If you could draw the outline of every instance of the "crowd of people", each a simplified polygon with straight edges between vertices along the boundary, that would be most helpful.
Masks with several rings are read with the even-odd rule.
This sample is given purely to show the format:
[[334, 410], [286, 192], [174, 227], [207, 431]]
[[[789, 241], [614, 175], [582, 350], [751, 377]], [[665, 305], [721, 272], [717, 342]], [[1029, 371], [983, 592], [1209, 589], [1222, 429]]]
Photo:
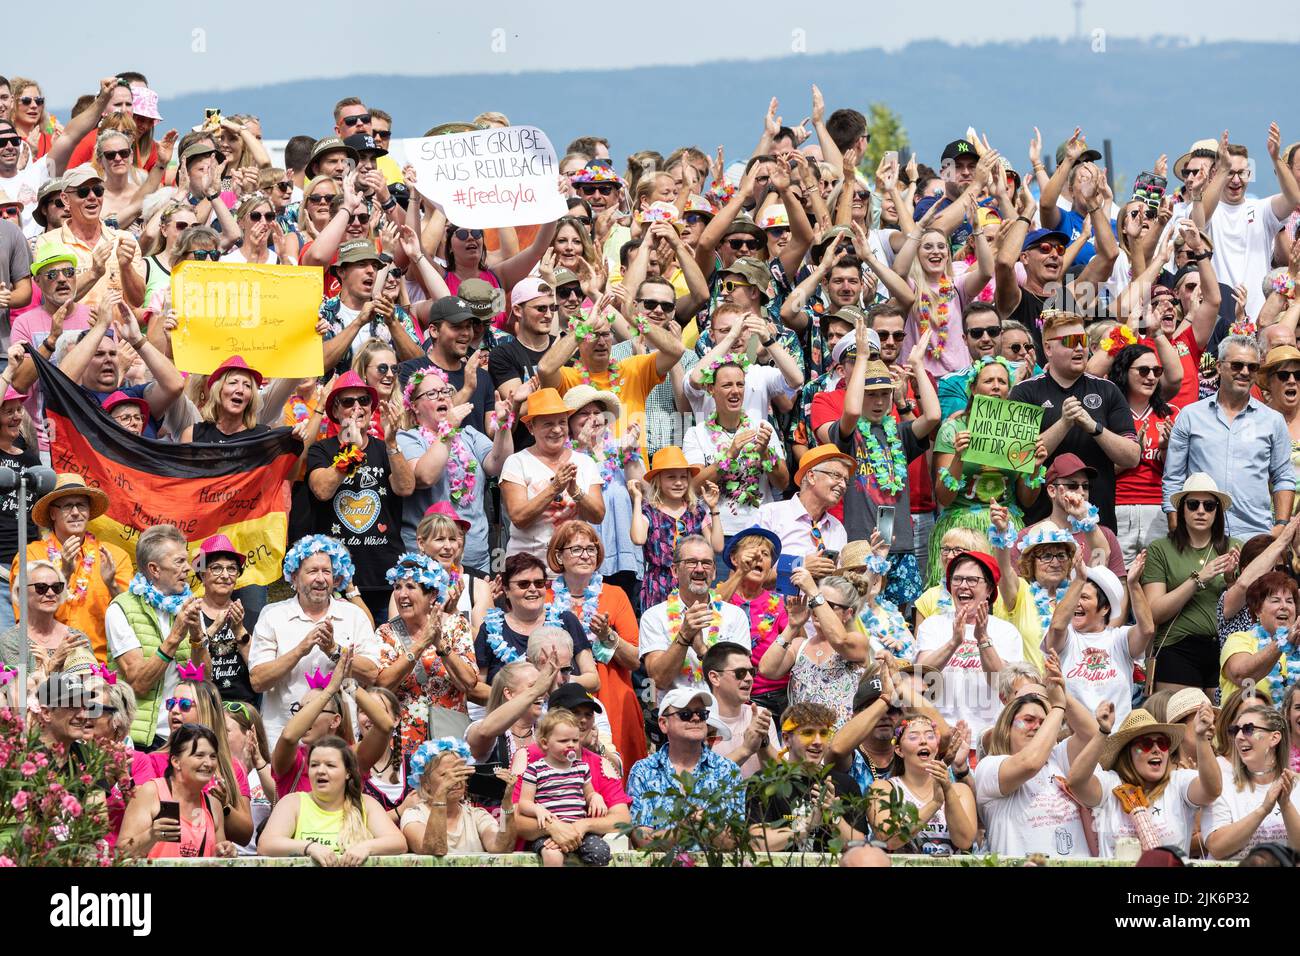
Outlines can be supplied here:
[[[240, 583], [249, 558], [223, 534], [192, 541], [170, 524], [138, 529], [133, 556], [90, 530], [119, 492], [67, 473], [23, 515], [14, 491], [0, 498], [0, 552], [14, 602], [0, 602], [0, 654], [10, 695], [29, 697], [51, 753], [126, 747], [130, 777], [103, 783], [111, 844], [132, 857], [303, 856], [328, 867], [388, 854], [536, 853], [544, 865], [606, 865], [618, 847], [686, 849], [680, 796], [711, 804], [767, 851], [835, 849], [846, 863], [883, 864], [895, 853], [1133, 859], [1141, 852], [1291, 866], [1300, 847], [1300, 588], [1296, 471], [1300, 464], [1300, 142], [1286, 146], [1276, 123], [1260, 133], [1280, 192], [1255, 196], [1246, 137], [1205, 133], [1171, 164], [1161, 155], [1126, 198], [1078, 128], [1050, 155], [1035, 129], [1025, 159], [1014, 145], [958, 136], [935, 157], [869, 156], [868, 121], [854, 108], [827, 110], [816, 87], [804, 126], [783, 126], [773, 99], [751, 154], [732, 164], [695, 146], [633, 152], [623, 164], [599, 134], [574, 139], [558, 164], [568, 214], [554, 222], [483, 230], [453, 223], [390, 152], [395, 118], [354, 96], [307, 115], [275, 168], [255, 115], [171, 117], [139, 72], [104, 79], [61, 124], [34, 79], [0, 78], [0, 327], [8, 360], [0, 377], [0, 463], [18, 470], [49, 462], [54, 443], [33, 353], [53, 363], [117, 429], [158, 441], [235, 444], [291, 428], [304, 448], [291, 482], [282, 585]], [[231, 354], [210, 375], [183, 374], [174, 360], [172, 278], [194, 260], [319, 268], [322, 378], [274, 379]], [[1041, 408], [1041, 430], [1024, 467], [977, 462], [972, 429], [978, 397]], [[798, 771], [778, 802], [753, 785], [776, 768]], [[510, 124], [497, 112], [427, 132], [429, 137]]]

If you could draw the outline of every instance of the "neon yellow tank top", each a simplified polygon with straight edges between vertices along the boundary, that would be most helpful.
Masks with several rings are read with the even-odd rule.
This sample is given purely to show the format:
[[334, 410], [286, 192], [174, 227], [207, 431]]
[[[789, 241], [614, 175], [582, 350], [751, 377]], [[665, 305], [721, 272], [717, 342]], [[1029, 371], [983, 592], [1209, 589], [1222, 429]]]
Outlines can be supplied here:
[[[309, 791], [300, 794], [297, 824], [294, 833], [294, 839], [315, 841], [341, 854], [344, 849], [340, 842], [340, 834], [344, 821], [344, 807], [330, 812], [321, 808]], [[365, 810], [363, 805], [362, 812], [364, 821]]]

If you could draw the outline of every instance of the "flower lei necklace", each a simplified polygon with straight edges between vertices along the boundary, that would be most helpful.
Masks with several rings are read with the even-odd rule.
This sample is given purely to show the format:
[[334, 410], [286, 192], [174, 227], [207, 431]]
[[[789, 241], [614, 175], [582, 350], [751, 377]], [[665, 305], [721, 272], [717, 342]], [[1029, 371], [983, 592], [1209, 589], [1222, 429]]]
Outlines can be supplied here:
[[1063, 581], [1058, 587], [1054, 597], [1048, 594], [1047, 590], [1035, 580], [1030, 585], [1030, 591], [1037, 609], [1042, 632], [1047, 633], [1055, 607], [1059, 602], [1068, 588], [1068, 581]]
[[[732, 439], [719, 423], [716, 410], [705, 422], [705, 427], [716, 451], [723, 455], [714, 463], [724, 479], [723, 486], [729, 497], [734, 497], [739, 505], [746, 507], [758, 507], [762, 501], [760, 482], [762, 476], [771, 472], [776, 466], [777, 460], [769, 444], [760, 451], [757, 440], [751, 442], [733, 458], [726, 454]], [[749, 417], [742, 412], [736, 432], [745, 431], [750, 425]]]
[[[863, 441], [867, 455], [868, 472], [881, 490], [895, 496], [903, 490], [907, 477], [907, 465], [896, 423], [892, 416], [886, 416], [881, 423], [889, 450], [888, 458], [866, 419], [860, 418], [857, 427]], [[863, 492], [867, 490], [867, 477], [859, 473], [858, 481]]]
[[[89, 576], [93, 568], [98, 551], [98, 543], [92, 534], [86, 533], [82, 543], [82, 557], [80, 570], [69, 592], [68, 601], [77, 602], [83, 599], [87, 593], [90, 580]], [[49, 561], [57, 567], [62, 567], [62, 554], [52, 535], [47, 544], [47, 556]]]
[[753, 601], [747, 603], [738, 589], [732, 596], [730, 603], [739, 606], [749, 603], [749, 611], [752, 622], [756, 613], [757, 617], [754, 627], [758, 636], [758, 640], [754, 642], [756, 647], [763, 644], [775, 630], [777, 614], [781, 607], [781, 597], [777, 592], [771, 590], [764, 592], [766, 600], [760, 602], [760, 597], [756, 597]]
[[180, 594], [163, 595], [157, 587], [147, 579], [143, 573], [137, 572], [129, 584], [129, 590], [131, 594], [141, 597], [155, 610], [174, 616], [192, 595], [188, 583]]
[[884, 598], [877, 598], [864, 609], [859, 619], [869, 634], [876, 637], [882, 646], [895, 658], [905, 659], [910, 657], [914, 638], [904, 619], [895, 604]]
[[[561, 620], [562, 614], [572, 610], [573, 599], [562, 573], [552, 582], [553, 600], [546, 610], [546, 625], [562, 627]], [[603, 586], [603, 580], [595, 573], [581, 594], [582, 609], [580, 619], [584, 630], [591, 636], [591, 623], [598, 610], [598, 602]], [[600, 663], [607, 663], [613, 657], [614, 647], [593, 638], [590, 642], [593, 658]]]
[[495, 657], [503, 663], [507, 665], [521, 659], [521, 655], [505, 640], [503, 633], [505, 618], [505, 612], [497, 608], [491, 608], [485, 615], [483, 624], [486, 635], [486, 642]]
[[919, 335], [923, 335], [928, 329], [933, 329], [934, 335], [927, 351], [929, 358], [937, 361], [942, 357], [948, 337], [950, 304], [956, 294], [952, 278], [945, 273], [940, 276], [935, 290], [937, 299], [933, 314], [938, 320], [933, 322], [929, 295], [918, 295], [916, 309], [919, 319]]
[[[609, 381], [609, 386], [607, 390], [611, 392], [622, 401], [621, 391], [622, 381], [622, 375], [619, 362], [611, 361], [608, 369]], [[579, 362], [577, 368], [581, 383], [596, 387], [592, 381], [591, 373], [583, 363]]]
[[[666, 613], [670, 640], [675, 641], [681, 628], [684, 610], [679, 589], [675, 587], [670, 593], [666, 602]], [[709, 648], [719, 641], [722, 612], [722, 602], [715, 592], [710, 591], [709, 600], [712, 611], [712, 619], [703, 636], [704, 645]], [[694, 683], [702, 683], [704, 679], [702, 670], [698, 661], [692, 665], [688, 656], [684, 661], [680, 673], [684, 679]]]
[[1272, 635], [1261, 625], [1257, 624], [1254, 630], [1255, 635], [1260, 642], [1260, 650], [1269, 643], [1274, 643], [1285, 652], [1286, 647], [1290, 639], [1289, 630], [1286, 626], [1279, 626]]
[[449, 451], [446, 467], [446, 474], [451, 502], [454, 506], [467, 507], [473, 503], [475, 496], [475, 478], [478, 468], [478, 463], [462, 439], [463, 427], [455, 428], [445, 419], [437, 424], [436, 430], [431, 430], [421, 425], [419, 431], [426, 444], [432, 445], [436, 440], [449, 444]]
[[571, 440], [567, 440], [567, 447], [593, 457], [599, 466], [603, 486], [609, 487], [618, 472], [623, 471], [628, 464], [639, 458], [639, 452], [635, 446], [622, 447], [620, 440], [611, 437], [607, 428], [599, 448], [590, 450], [577, 448]]

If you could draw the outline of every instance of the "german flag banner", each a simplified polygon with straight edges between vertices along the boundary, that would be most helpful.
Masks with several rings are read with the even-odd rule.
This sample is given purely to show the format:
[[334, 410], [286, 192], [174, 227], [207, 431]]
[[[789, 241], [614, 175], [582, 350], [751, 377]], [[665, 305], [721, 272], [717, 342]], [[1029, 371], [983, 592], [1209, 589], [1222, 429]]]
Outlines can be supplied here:
[[80, 474], [88, 485], [103, 489], [109, 496], [108, 512], [91, 523], [91, 531], [100, 539], [123, 547], [135, 562], [135, 543], [141, 531], [157, 524], [173, 524], [185, 535], [193, 552], [203, 539], [222, 532], [248, 557], [239, 585], [270, 584], [281, 576], [287, 530], [286, 498], [281, 485], [291, 475], [304, 446], [286, 427], [254, 438], [223, 443], [182, 444], [136, 436], [114, 423], [78, 386], [34, 351], [27, 349], [35, 361], [49, 419], [54, 430], [50, 449], [55, 472]]

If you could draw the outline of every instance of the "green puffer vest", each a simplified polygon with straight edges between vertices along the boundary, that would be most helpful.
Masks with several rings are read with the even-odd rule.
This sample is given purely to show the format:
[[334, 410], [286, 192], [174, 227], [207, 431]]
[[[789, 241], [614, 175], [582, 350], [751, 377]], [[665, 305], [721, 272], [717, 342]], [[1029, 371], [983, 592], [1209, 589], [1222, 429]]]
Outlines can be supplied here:
[[[126, 591], [116, 596], [111, 603], [120, 607], [140, 644], [140, 651], [145, 662], [154, 656], [162, 642], [161, 626], [156, 612], [143, 598]], [[156, 686], [147, 693], [137, 695], [137, 710], [131, 726], [131, 738], [136, 745], [149, 745], [157, 735], [157, 723], [161, 702], [161, 693], [165, 683], [165, 673]], [[190, 657], [189, 641], [183, 640], [177, 650], [175, 657], [177, 663], [187, 662]], [[115, 660], [112, 667], [117, 671], [117, 664]]]

